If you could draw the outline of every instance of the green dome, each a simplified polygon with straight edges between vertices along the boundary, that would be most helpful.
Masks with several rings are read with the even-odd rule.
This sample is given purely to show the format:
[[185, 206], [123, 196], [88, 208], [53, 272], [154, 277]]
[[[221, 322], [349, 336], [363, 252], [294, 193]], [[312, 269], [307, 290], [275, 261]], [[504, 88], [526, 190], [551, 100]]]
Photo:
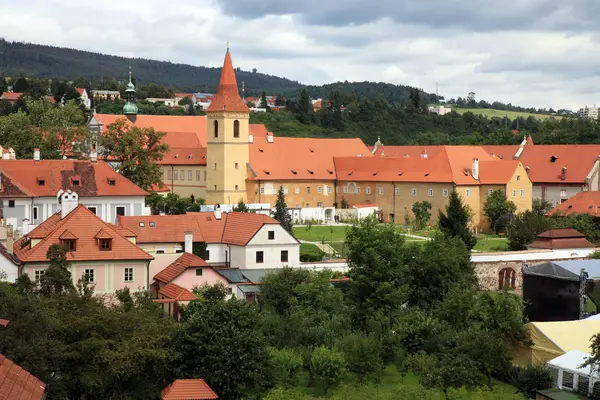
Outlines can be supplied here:
[[123, 109], [123, 113], [126, 114], [137, 114], [138, 112], [138, 107], [132, 102], [128, 102], [124, 105]]
[[135, 94], [135, 88], [134, 84], [130, 80], [126, 88], [125, 92], [134, 92]]

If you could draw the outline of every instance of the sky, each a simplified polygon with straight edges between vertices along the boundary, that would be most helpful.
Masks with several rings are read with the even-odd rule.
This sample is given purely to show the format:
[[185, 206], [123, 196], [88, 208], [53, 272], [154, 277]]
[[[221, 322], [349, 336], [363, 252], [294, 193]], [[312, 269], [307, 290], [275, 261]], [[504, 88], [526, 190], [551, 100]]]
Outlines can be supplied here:
[[91, 2], [78, 0], [0, 0], [0, 37], [10, 40], [74, 48], [128, 57], [138, 57], [207, 66], [221, 66], [228, 40], [235, 66], [318, 85], [338, 81], [378, 81], [415, 86], [433, 94], [439, 86], [439, 93], [449, 99], [475, 92], [477, 100], [498, 101], [524, 106], [576, 109], [584, 105], [600, 104], [600, 70], [595, 63], [600, 57], [600, 24], [596, 23], [600, 10], [600, 0], [342, 0], [103, 0]]

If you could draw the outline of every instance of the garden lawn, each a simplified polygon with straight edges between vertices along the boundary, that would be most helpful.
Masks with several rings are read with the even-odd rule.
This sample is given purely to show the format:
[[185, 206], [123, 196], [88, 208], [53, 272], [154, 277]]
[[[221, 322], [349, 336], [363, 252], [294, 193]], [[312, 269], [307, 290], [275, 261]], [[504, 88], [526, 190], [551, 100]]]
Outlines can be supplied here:
[[[424, 400], [424, 392], [415, 375], [409, 374], [402, 379], [396, 368], [391, 366], [385, 369], [380, 384], [368, 383], [359, 385], [358, 380], [349, 373], [343, 384], [336, 388], [330, 389], [327, 398], [331, 400]], [[516, 390], [513, 386], [494, 381], [494, 391], [490, 392], [483, 389], [472, 392], [462, 389], [449, 391], [449, 397], [454, 400], [525, 400], [525, 397], [519, 394], [515, 394]], [[325, 398], [322, 390], [318, 388], [306, 387], [304, 378], [302, 384], [288, 390], [274, 389], [267, 395], [266, 400], [312, 400]], [[441, 400], [445, 398], [442, 392], [431, 390], [427, 392], [426, 400]]]
[[347, 231], [352, 227], [348, 226], [332, 226], [315, 225], [311, 226], [303, 226], [293, 227], [293, 235], [299, 240], [318, 242], [327, 241], [325, 242], [336, 241], [345, 241]]
[[508, 242], [505, 238], [481, 235], [478, 239], [476, 244], [473, 250], [479, 252], [496, 252], [509, 251]]

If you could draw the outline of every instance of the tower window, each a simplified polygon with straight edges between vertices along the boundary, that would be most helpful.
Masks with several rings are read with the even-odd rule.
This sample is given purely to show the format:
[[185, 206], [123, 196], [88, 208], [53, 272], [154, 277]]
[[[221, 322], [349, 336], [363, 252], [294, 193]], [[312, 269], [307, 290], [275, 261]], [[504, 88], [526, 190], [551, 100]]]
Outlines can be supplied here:
[[233, 129], [234, 127], [234, 132], [233, 134], [234, 138], [239, 138], [240, 134], [239, 132], [240, 130], [240, 124], [238, 120], [235, 120], [234, 122]]
[[238, 170], [238, 163], [235, 163], [235, 169]]
[[214, 170], [217, 170], [217, 163], [214, 163]]
[[218, 120], [217, 122], [215, 119], [214, 124], [214, 137], [217, 138], [218, 138], [219, 134]]

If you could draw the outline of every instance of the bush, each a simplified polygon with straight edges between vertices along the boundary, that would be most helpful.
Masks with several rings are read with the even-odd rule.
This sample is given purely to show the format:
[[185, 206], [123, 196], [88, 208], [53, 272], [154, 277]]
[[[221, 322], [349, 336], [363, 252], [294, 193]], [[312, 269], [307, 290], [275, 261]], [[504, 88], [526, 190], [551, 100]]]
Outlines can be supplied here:
[[322, 260], [325, 255], [325, 253], [321, 250], [314, 244], [302, 243], [300, 249], [300, 262], [318, 262]]
[[270, 356], [273, 363], [273, 373], [274, 381], [277, 385], [287, 389], [297, 384], [299, 379], [299, 375], [303, 367], [303, 360], [301, 355], [294, 349], [283, 349], [279, 350], [271, 347], [270, 352]]
[[536, 365], [523, 368], [514, 367], [511, 372], [511, 376], [512, 384], [517, 387], [517, 389], [529, 398], [535, 398], [536, 394], [536, 391], [547, 389], [552, 387], [553, 381], [549, 368], [545, 365]]
[[338, 384], [341, 380], [345, 372], [345, 360], [343, 354], [339, 351], [321, 346], [313, 351], [311, 358], [311, 371], [314, 378], [320, 384], [326, 395], [329, 388]]
[[359, 383], [363, 383], [364, 379], [369, 377], [378, 382], [379, 376], [383, 368], [383, 363], [380, 356], [381, 352], [380, 345], [375, 338], [354, 334], [345, 337], [342, 342], [342, 346], [347, 364], [349, 370], [354, 373], [359, 377]]

